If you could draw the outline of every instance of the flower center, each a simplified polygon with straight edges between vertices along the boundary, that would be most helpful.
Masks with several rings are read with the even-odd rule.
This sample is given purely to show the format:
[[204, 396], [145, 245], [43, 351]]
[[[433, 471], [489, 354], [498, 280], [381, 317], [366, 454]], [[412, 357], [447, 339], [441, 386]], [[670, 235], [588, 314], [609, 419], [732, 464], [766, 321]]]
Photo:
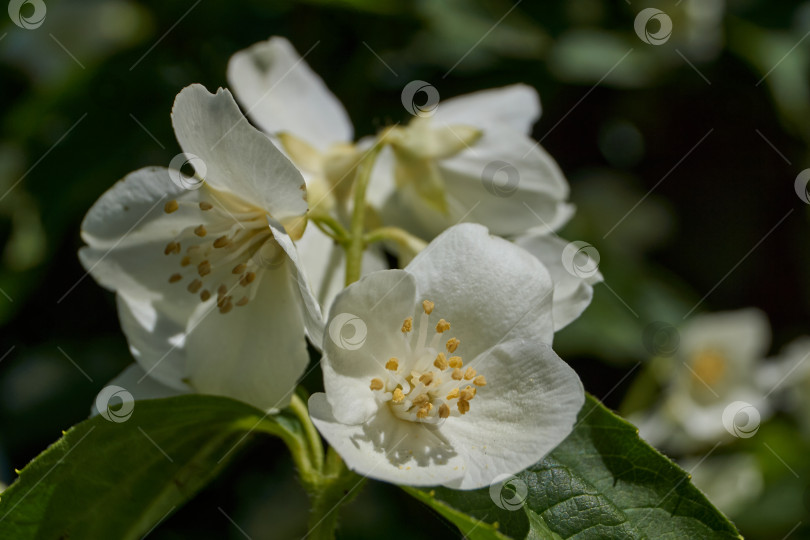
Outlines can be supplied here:
[[693, 374], [694, 378], [699, 380], [710, 386], [714, 386], [721, 381], [726, 372], [727, 360], [723, 354], [713, 349], [709, 349], [701, 351], [694, 356], [691, 361]]
[[412, 316], [404, 320], [401, 329], [406, 345], [406, 357], [401, 359], [392, 357], [385, 362], [386, 376], [371, 379], [370, 386], [380, 401], [388, 403], [393, 413], [401, 419], [417, 422], [436, 424], [450, 416], [460, 416], [467, 413], [478, 389], [488, 384], [485, 378], [468, 365], [465, 369], [461, 355], [454, 355], [461, 342], [454, 337], [447, 339], [443, 347], [439, 346], [451, 324], [444, 319], [440, 319], [435, 327], [435, 333], [428, 344], [427, 339], [430, 316], [434, 309], [434, 303], [425, 299], [422, 305], [424, 311], [415, 330]]
[[171, 200], [164, 207], [165, 213], [172, 213], [182, 208], [206, 214], [205, 223], [181, 231], [175, 239], [166, 245], [163, 253], [168, 256], [179, 255], [179, 269], [168, 278], [169, 284], [184, 284], [190, 294], [199, 294], [200, 301], [207, 302], [215, 293], [218, 310], [224, 315], [236, 307], [245, 306], [254, 298], [264, 271], [277, 266], [283, 262], [283, 251], [274, 240], [265, 211], [229, 200], [227, 207], [221, 201], [232, 197], [226, 194], [201, 194], [199, 203]]

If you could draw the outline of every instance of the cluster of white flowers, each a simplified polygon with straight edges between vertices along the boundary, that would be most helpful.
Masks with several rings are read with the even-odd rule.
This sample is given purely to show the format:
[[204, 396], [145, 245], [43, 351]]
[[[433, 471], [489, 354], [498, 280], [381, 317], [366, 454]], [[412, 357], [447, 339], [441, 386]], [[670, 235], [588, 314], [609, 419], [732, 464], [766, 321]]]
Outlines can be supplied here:
[[[541, 110], [535, 90], [520, 84], [443, 101], [437, 109], [355, 142], [347, 112], [284, 38], [273, 38], [234, 55], [227, 69], [231, 92], [192, 85], [179, 92], [171, 115], [176, 137], [187, 158], [196, 166], [196, 183], [176, 169], [149, 167], [129, 174], [98, 199], [83, 222], [81, 261], [99, 283], [116, 293], [120, 321], [136, 363], [114, 381], [141, 400], [193, 392], [233, 397], [268, 411], [286, 406], [309, 362], [306, 337], [321, 352], [325, 393], [312, 395], [308, 406], [314, 423], [351, 469], [375, 478], [410, 485], [445, 485], [467, 490], [487, 485], [500, 475], [516, 473], [543, 457], [570, 433], [585, 397], [579, 377], [551, 348], [554, 333], [578, 317], [591, 300], [593, 285], [602, 279], [596, 270], [580, 275], [565, 268], [563, 253], [568, 243], [553, 235], [572, 215], [567, 183], [556, 164], [528, 135]], [[361, 245], [362, 278], [343, 289], [350, 273], [351, 245]], [[404, 269], [389, 269], [384, 249], [394, 253]], [[497, 173], [509, 176], [507, 187], [495, 183]], [[359, 214], [362, 239], [355, 238]]]

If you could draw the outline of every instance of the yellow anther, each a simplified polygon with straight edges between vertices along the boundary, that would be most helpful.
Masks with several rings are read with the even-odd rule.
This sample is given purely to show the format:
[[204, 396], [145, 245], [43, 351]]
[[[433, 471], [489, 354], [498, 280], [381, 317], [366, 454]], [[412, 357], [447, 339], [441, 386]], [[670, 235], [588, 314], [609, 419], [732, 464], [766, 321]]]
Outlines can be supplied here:
[[460, 399], [463, 400], [468, 401], [472, 400], [475, 395], [475, 389], [469, 386], [464, 389], [460, 391]]
[[428, 300], [424, 300], [422, 303], [423, 308], [426, 314], [430, 315], [432, 312], [434, 308], [435, 304], [432, 302]]
[[488, 383], [487, 382], [485, 378], [484, 375], [479, 375], [474, 378], [473, 383], [478, 386], [484, 386]]
[[427, 403], [420, 408], [419, 408], [416, 414], [417, 418], [422, 419], [427, 418], [431, 409], [432, 409], [432, 405], [431, 403]]
[[401, 330], [404, 333], [410, 332], [412, 329], [413, 321], [413, 317], [409, 317], [404, 320], [402, 325]]
[[168, 243], [164, 250], [164, 254], [167, 255], [174, 253], [176, 254], [181, 252], [181, 245], [177, 242], [171, 241], [173, 242]]
[[204, 225], [200, 225], [193, 230], [194, 234], [200, 237], [205, 237], [207, 233], [207, 231]]
[[238, 274], [242, 274], [246, 269], [246, 264], [242, 263], [236, 266], [232, 269], [232, 273], [238, 275]]
[[199, 207], [202, 211], [206, 211], [212, 209], [214, 206], [210, 203], [205, 201], [201, 201], [200, 203], [199, 201]]
[[383, 389], [384, 385], [382, 380], [378, 378], [373, 378], [371, 381], [370, 385], [370, 389], [374, 391]]
[[226, 297], [226, 302], [225, 300], [224, 304], [219, 307], [219, 310], [221, 314], [225, 314], [229, 312], [233, 309], [233, 305], [231, 301], [230, 297]]
[[164, 206], [164, 211], [167, 213], [172, 213], [178, 210], [179, 206], [178, 202], [175, 200], [169, 200]]
[[455, 352], [458, 347], [461, 341], [454, 337], [447, 341], [446, 346], [447, 352], [451, 353]]
[[184, 256], [181, 260], [181, 266], [185, 267], [190, 265], [191, 263], [191, 258], [188, 256]]
[[200, 294], [201, 301], [205, 302], [206, 301], [211, 298], [211, 293], [206, 289], [207, 290], [202, 290]]
[[227, 293], [228, 289], [227, 288], [224, 284], [220, 284], [220, 285], [217, 290], [217, 293], [219, 297], [224, 297]]
[[433, 381], [433, 377], [434, 377], [432, 373], [425, 373], [419, 377], [419, 381], [423, 383], [426, 386], [430, 386], [430, 385]]
[[188, 285], [187, 290], [192, 293], [197, 293], [200, 289], [202, 287], [202, 283], [199, 279], [195, 279]]
[[198, 274], [202, 277], [211, 273], [211, 265], [209, 261], [208, 260], [204, 260], [197, 266], [198, 272]]
[[412, 402], [414, 406], [420, 406], [425, 403], [429, 402], [429, 398], [427, 394], [422, 394], [414, 398]]
[[464, 374], [464, 379], [467, 380], [471, 380], [475, 377], [477, 373], [476, 370], [471, 367], [468, 367]]
[[448, 322], [444, 319], [440, 319], [436, 326], [436, 330], [438, 333], [442, 333], [450, 329], [450, 323]]
[[248, 272], [241, 278], [240, 283], [243, 287], [246, 287], [255, 280], [256, 274], [253, 272]]
[[463, 365], [463, 361], [461, 357], [459, 356], [452, 356], [449, 360], [448, 362], [450, 367], [455, 368], [461, 368]]
[[239, 301], [237, 301], [235, 305], [238, 306], [245, 306], [249, 301], [248, 297], [247, 296], [243, 296]]
[[461, 399], [457, 402], [457, 405], [459, 412], [463, 415], [470, 410], [470, 405], [468, 401]]
[[460, 368], [455, 368], [451, 376], [453, 380], [460, 380], [463, 378], [463, 374]]
[[447, 418], [450, 414], [450, 410], [449, 406], [445, 403], [443, 403], [439, 408], [438, 412], [438, 416], [443, 419]]
[[230, 244], [230, 242], [229, 238], [225, 235], [222, 236], [217, 238], [213, 243], [214, 248], [221, 248], [225, 247]]
[[181, 280], [182, 280], [182, 275], [178, 273], [174, 273], [176, 274], [172, 274], [169, 278], [169, 283], [175, 283]]
[[447, 400], [455, 399], [459, 397], [459, 393], [460, 393], [458, 388], [454, 388], [446, 397]]
[[396, 388], [393, 392], [393, 396], [392, 401], [395, 403], [399, 403], [403, 401], [404, 399], [404, 394], [401, 388]]
[[398, 360], [393, 357], [389, 359], [385, 365], [386, 370], [396, 371], [399, 367]]
[[217, 303], [218, 307], [222, 308], [226, 304], [231, 302], [231, 297], [229, 296], [224, 296], [220, 295], [217, 300]]
[[440, 370], [445, 370], [448, 366], [448, 362], [446, 357], [444, 353], [439, 353], [435, 360], [433, 365]]

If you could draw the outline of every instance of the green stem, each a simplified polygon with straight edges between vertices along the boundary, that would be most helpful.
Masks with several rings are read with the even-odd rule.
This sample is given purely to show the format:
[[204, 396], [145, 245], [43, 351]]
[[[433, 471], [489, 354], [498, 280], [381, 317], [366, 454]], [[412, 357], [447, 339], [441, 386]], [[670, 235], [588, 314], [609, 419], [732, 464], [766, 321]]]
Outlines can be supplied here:
[[324, 475], [319, 489], [312, 497], [312, 506], [308, 524], [309, 533], [305, 538], [317, 540], [331, 540], [335, 538], [335, 534], [340, 506], [352, 500], [358, 494], [365, 479], [347, 469], [338, 455], [330, 447], [327, 457], [327, 469], [331, 469], [331, 474]]
[[338, 220], [331, 216], [323, 214], [316, 214], [308, 218], [326, 234], [342, 244], [346, 245], [349, 241], [349, 233], [345, 228]]
[[367, 245], [373, 243], [383, 241], [392, 241], [396, 243], [400, 246], [414, 253], [417, 253], [426, 247], [427, 243], [423, 240], [397, 227], [382, 227], [372, 231], [365, 235], [364, 241]]
[[358, 166], [354, 186], [354, 201], [349, 234], [349, 240], [346, 250], [346, 286], [360, 279], [362, 271], [362, 258], [365, 247], [364, 234], [366, 200], [366, 193], [375, 161], [384, 144], [379, 139], [376, 144], [368, 151]]
[[304, 430], [304, 434], [309, 448], [313, 468], [322, 472], [324, 465], [324, 450], [320, 435], [310, 419], [307, 407], [303, 400], [297, 394], [293, 394], [291, 401], [290, 407], [292, 411], [299, 420]]

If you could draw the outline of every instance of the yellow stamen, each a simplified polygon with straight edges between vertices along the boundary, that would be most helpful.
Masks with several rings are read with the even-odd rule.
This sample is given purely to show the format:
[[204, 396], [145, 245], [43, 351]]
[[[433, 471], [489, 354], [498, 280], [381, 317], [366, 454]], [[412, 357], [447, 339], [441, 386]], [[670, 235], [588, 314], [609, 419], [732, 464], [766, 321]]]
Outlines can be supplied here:
[[429, 402], [429, 396], [426, 394], [422, 394], [414, 398], [412, 402], [414, 406], [420, 406], [425, 403]]
[[484, 386], [488, 383], [487, 382], [485, 378], [484, 375], [477, 375], [473, 381], [474, 384], [478, 386]]
[[396, 371], [399, 367], [398, 360], [393, 357], [389, 359], [385, 365], [386, 370]]
[[425, 373], [419, 377], [419, 381], [423, 383], [426, 386], [430, 386], [430, 385], [433, 381], [433, 374], [431, 373]]
[[243, 287], [246, 287], [255, 280], [256, 274], [253, 272], [248, 272], [241, 278], [240, 283]]
[[452, 356], [449, 360], [449, 366], [453, 368], [460, 368], [463, 366], [463, 362], [461, 357], [459, 356]]
[[439, 353], [435, 360], [433, 365], [440, 370], [445, 370], [448, 366], [448, 362], [444, 353]]
[[198, 274], [202, 277], [211, 273], [211, 265], [209, 261], [205, 260], [198, 265]]
[[164, 254], [167, 255], [174, 253], [176, 254], [181, 252], [181, 245], [177, 242], [171, 241], [173, 242], [168, 243], [164, 250]]
[[175, 273], [169, 277], [169, 283], [175, 283], [181, 280], [182, 280], [182, 275], [178, 273]]
[[438, 412], [438, 416], [443, 419], [447, 418], [450, 414], [450, 410], [449, 406], [445, 403], [443, 403], [439, 408]]
[[447, 400], [458, 398], [460, 393], [458, 388], [454, 388], [446, 397]]
[[436, 330], [438, 333], [442, 333], [450, 329], [450, 323], [448, 322], [444, 319], [440, 319], [436, 326]]
[[189, 256], [184, 256], [181, 260], [181, 266], [184, 267], [185, 267], [191, 264], [191, 260]]
[[228, 289], [227, 288], [224, 284], [220, 284], [217, 291], [219, 297], [224, 297], [227, 293]]
[[200, 294], [201, 301], [205, 302], [206, 301], [211, 298], [211, 293], [207, 290], [202, 290]]
[[463, 415], [470, 410], [470, 405], [468, 401], [461, 399], [457, 402], [457, 405], [459, 412]]
[[392, 401], [395, 403], [399, 403], [403, 401], [404, 399], [404, 394], [401, 388], [396, 388], [393, 392], [393, 396]]
[[447, 352], [451, 353], [455, 352], [458, 347], [461, 341], [454, 337], [447, 341], [446, 346]]
[[404, 320], [402, 325], [401, 330], [403, 333], [407, 333], [411, 331], [412, 329], [413, 321], [413, 317], [409, 317]]
[[432, 404], [431, 403], [427, 403], [419, 409], [416, 414], [417, 418], [423, 419], [428, 417], [429, 413], [432, 408]]
[[164, 209], [165, 213], [172, 213], [178, 210], [179, 206], [178, 202], [175, 200], [170, 200], [164, 205]]
[[464, 374], [464, 379], [467, 380], [471, 380], [475, 377], [477, 373], [476, 370], [471, 367], [468, 367]]
[[212, 209], [213, 205], [208, 202], [203, 201], [199, 202], [199, 207], [202, 211], [206, 211]]
[[204, 225], [200, 225], [193, 230], [194, 234], [200, 237], [205, 237], [207, 233], [207, 231]]
[[453, 380], [460, 380], [463, 378], [463, 374], [460, 368], [455, 368], [451, 376]]
[[197, 293], [202, 286], [202, 282], [198, 279], [195, 279], [188, 285], [187, 290], [192, 293]]
[[221, 248], [226, 246], [230, 244], [230, 242], [229, 238], [225, 235], [223, 235], [215, 240], [213, 243], [214, 248]]
[[432, 312], [434, 308], [435, 304], [432, 302], [428, 300], [424, 300], [422, 304], [424, 310], [426, 314], [430, 315]]
[[383, 389], [384, 385], [382, 380], [378, 378], [373, 378], [370, 385], [370, 389], [374, 391]]
[[232, 269], [232, 273], [238, 275], [238, 274], [242, 274], [246, 269], [246, 264], [243, 263], [236, 266]]
[[249, 301], [249, 300], [247, 296], [243, 296], [240, 300], [236, 302], [236, 306], [245, 306]]
[[230, 297], [226, 297], [226, 300], [224, 304], [219, 307], [219, 310], [221, 314], [225, 314], [229, 312], [233, 309], [233, 305], [231, 301]]
[[467, 401], [469, 401], [473, 399], [475, 395], [475, 389], [469, 386], [464, 389], [460, 391], [460, 399]]

